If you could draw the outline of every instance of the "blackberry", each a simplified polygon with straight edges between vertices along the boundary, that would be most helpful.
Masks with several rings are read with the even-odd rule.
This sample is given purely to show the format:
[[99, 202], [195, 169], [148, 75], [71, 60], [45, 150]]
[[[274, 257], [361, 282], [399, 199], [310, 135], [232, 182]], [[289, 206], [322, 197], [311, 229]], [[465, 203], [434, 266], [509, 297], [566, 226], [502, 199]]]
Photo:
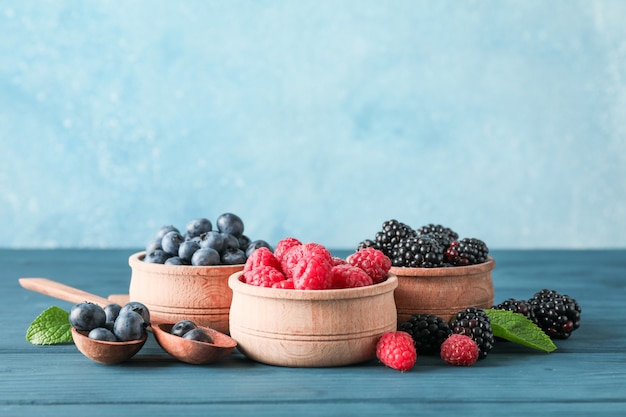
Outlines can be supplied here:
[[452, 333], [461, 334], [471, 337], [475, 341], [479, 348], [479, 359], [484, 359], [493, 348], [494, 344], [494, 338], [490, 320], [484, 310], [476, 307], [468, 307], [465, 310], [458, 312], [449, 325]]
[[534, 321], [535, 317], [534, 312], [530, 304], [525, 300], [518, 300], [514, 298], [510, 298], [492, 307], [493, 309], [502, 310], [512, 311], [521, 314], [525, 316], [530, 320]]
[[472, 265], [482, 263], [487, 261], [488, 254], [489, 250], [486, 244], [482, 240], [474, 238], [465, 238], [458, 241], [453, 241], [447, 249], [445, 255], [448, 261], [457, 266], [461, 266]]
[[402, 241], [392, 249], [391, 257], [393, 266], [404, 267], [419, 267], [428, 268], [439, 267], [443, 264], [444, 258], [444, 247], [435, 239], [426, 235], [418, 237], [410, 237]]
[[383, 222], [382, 230], [376, 233], [375, 242], [383, 253], [391, 258], [391, 253], [394, 247], [403, 240], [415, 234], [411, 227], [394, 219]]
[[434, 237], [446, 248], [454, 241], [458, 240], [459, 235], [451, 229], [447, 227], [440, 225], [429, 224], [424, 226], [423, 226], [416, 230], [416, 234], [419, 236], [426, 235], [430, 235]]
[[581, 308], [577, 301], [567, 295], [561, 295], [556, 290], [543, 289], [535, 294], [528, 302], [533, 310], [535, 323], [551, 338], [556, 339], [566, 339], [570, 337], [572, 332], [580, 327]]
[[439, 354], [441, 345], [446, 338], [452, 334], [447, 322], [438, 316], [429, 314], [414, 314], [408, 318], [405, 322], [400, 325], [399, 330], [409, 333], [414, 340], [416, 349], [419, 354], [429, 355], [430, 354]]
[[358, 244], [357, 251], [363, 249], [371, 247], [372, 248], [380, 250], [380, 248], [378, 244], [374, 241], [370, 239], [365, 239]]

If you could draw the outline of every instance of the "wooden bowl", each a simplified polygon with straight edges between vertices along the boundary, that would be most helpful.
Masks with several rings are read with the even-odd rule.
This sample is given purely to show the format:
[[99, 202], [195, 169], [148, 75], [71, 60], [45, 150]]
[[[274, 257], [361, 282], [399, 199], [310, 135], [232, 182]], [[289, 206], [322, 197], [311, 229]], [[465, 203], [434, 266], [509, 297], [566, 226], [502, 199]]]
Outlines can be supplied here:
[[398, 316], [398, 323], [401, 324], [414, 314], [433, 314], [441, 317], [447, 321], [458, 312], [470, 306], [482, 308], [489, 308], [493, 306], [494, 298], [494, 292], [491, 272], [495, 267], [495, 261], [490, 256], [486, 262], [481, 264], [458, 267], [430, 268], [418, 268], [392, 267], [389, 271], [398, 277], [398, 286], [394, 294]]
[[395, 275], [390, 274], [384, 282], [366, 287], [329, 290], [292, 290], [258, 287], [242, 282], [242, 272], [231, 275], [229, 285], [234, 292], [230, 313], [230, 335], [238, 341], [238, 350], [252, 360], [271, 365], [294, 367], [328, 367], [355, 364], [374, 359], [376, 342], [384, 332], [397, 330], [397, 317], [393, 294], [398, 282]]
[[72, 335], [75, 345], [82, 354], [94, 361], [104, 364], [117, 364], [125, 361], [133, 357], [144, 345], [147, 339], [147, 333], [139, 340], [119, 342], [111, 342], [92, 339], [88, 337], [88, 332], [79, 331], [72, 327]]
[[210, 328], [203, 326], [198, 326], [210, 334], [214, 343], [209, 343], [185, 339], [179, 336], [171, 334], [173, 323], [162, 323], [152, 327], [156, 339], [159, 345], [169, 354], [175, 358], [183, 362], [193, 364], [207, 364], [216, 362], [223, 359], [232, 353], [237, 345], [236, 341], [227, 335]]
[[152, 321], [176, 323], [181, 320], [190, 320], [198, 325], [209, 327], [224, 333], [229, 333], [229, 313], [232, 296], [232, 292], [228, 285], [228, 279], [230, 275], [243, 270], [244, 265], [194, 266], [164, 265], [144, 262], [145, 252], [139, 252], [130, 256], [129, 263], [132, 271], [129, 292], [129, 300], [143, 302], [157, 319]]

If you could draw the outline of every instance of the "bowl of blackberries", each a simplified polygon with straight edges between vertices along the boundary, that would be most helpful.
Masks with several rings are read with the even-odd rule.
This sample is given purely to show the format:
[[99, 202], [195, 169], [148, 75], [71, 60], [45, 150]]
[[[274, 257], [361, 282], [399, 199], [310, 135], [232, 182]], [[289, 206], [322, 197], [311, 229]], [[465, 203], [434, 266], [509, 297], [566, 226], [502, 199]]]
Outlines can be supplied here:
[[260, 239], [253, 240], [244, 233], [244, 222], [238, 215], [231, 213], [222, 213], [214, 222], [204, 217], [196, 218], [189, 221], [184, 228], [178, 228], [173, 225], [166, 225], [158, 229], [147, 244], [145, 250], [129, 256], [129, 264], [132, 270], [129, 292], [130, 299], [142, 302], [153, 312], [156, 320], [172, 323], [185, 319], [191, 320], [198, 325], [208, 327], [229, 334], [229, 311], [232, 298], [232, 291], [228, 286], [228, 277], [233, 274], [242, 270], [249, 255], [255, 250], [261, 247], [273, 248], [264, 240]]
[[358, 249], [372, 247], [385, 253], [392, 261], [390, 272], [398, 277], [398, 286], [394, 294], [398, 315], [398, 322], [402, 323], [415, 314], [433, 314], [449, 320], [457, 312], [471, 306], [488, 309], [493, 305], [494, 293], [491, 273], [495, 266], [495, 261], [489, 254], [489, 248], [483, 240], [473, 237], [460, 237], [458, 233], [446, 226], [430, 223], [416, 228], [392, 218], [384, 222], [373, 238], [359, 242]]

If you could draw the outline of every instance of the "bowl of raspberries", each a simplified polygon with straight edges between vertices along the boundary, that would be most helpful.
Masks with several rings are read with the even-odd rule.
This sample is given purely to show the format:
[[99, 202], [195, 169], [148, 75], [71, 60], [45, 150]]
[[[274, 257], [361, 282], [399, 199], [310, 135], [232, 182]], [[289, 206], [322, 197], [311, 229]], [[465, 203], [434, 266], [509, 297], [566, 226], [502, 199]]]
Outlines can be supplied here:
[[174, 323], [184, 319], [192, 320], [199, 325], [209, 327], [228, 334], [228, 317], [232, 296], [232, 292], [228, 286], [228, 277], [234, 273], [242, 270], [249, 255], [259, 247], [272, 248], [265, 240], [253, 240], [244, 234], [244, 223], [238, 215], [231, 213], [225, 213], [217, 217], [214, 223], [206, 218], [191, 219], [182, 230], [170, 224], [159, 228], [147, 244], [145, 250], [129, 256], [129, 264], [132, 270], [129, 291], [130, 299], [139, 301], [145, 304], [155, 316], [164, 321]]
[[373, 248], [381, 251], [391, 259], [392, 265], [389, 271], [398, 277], [398, 286], [395, 292], [395, 301], [397, 306], [398, 322], [402, 323], [415, 314], [432, 314], [448, 320], [459, 311], [471, 306], [482, 308], [488, 308], [493, 305], [494, 293], [491, 273], [495, 266], [495, 261], [489, 254], [489, 250], [485, 242], [477, 238], [460, 238], [458, 233], [448, 227], [437, 224], [427, 224], [415, 229], [399, 220], [392, 219], [384, 222], [379, 230], [372, 239], [365, 239], [358, 244], [358, 250]]
[[239, 351], [252, 360], [270, 365], [294, 367], [328, 367], [349, 365], [367, 361], [376, 358], [376, 343], [381, 334], [397, 329], [397, 313], [393, 294], [398, 282], [396, 276], [390, 273], [391, 261], [382, 251], [371, 248], [358, 251], [343, 259], [334, 256], [321, 244], [312, 242], [304, 243], [294, 237], [287, 237], [278, 242], [274, 251], [264, 248], [257, 248], [247, 260], [243, 270], [230, 276], [229, 285], [233, 293], [229, 319], [231, 336], [237, 341]]

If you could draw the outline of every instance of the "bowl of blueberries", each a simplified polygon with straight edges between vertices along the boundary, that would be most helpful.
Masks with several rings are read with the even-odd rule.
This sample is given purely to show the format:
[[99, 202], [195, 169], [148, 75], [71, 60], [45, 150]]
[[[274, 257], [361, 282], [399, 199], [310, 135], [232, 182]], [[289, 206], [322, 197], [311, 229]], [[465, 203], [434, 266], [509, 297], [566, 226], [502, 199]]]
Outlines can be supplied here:
[[224, 333], [229, 334], [229, 312], [232, 299], [232, 291], [228, 285], [228, 277], [242, 270], [247, 259], [251, 252], [260, 247], [272, 248], [265, 240], [252, 240], [244, 232], [244, 223], [238, 215], [226, 212], [218, 216], [214, 225], [208, 218], [197, 218], [190, 220], [182, 230], [172, 225], [167, 225], [159, 228], [144, 250], [130, 256], [131, 277], [129, 291], [129, 298], [144, 303], [157, 318], [163, 322], [175, 323], [184, 319], [190, 320], [200, 326], [206, 326]]

